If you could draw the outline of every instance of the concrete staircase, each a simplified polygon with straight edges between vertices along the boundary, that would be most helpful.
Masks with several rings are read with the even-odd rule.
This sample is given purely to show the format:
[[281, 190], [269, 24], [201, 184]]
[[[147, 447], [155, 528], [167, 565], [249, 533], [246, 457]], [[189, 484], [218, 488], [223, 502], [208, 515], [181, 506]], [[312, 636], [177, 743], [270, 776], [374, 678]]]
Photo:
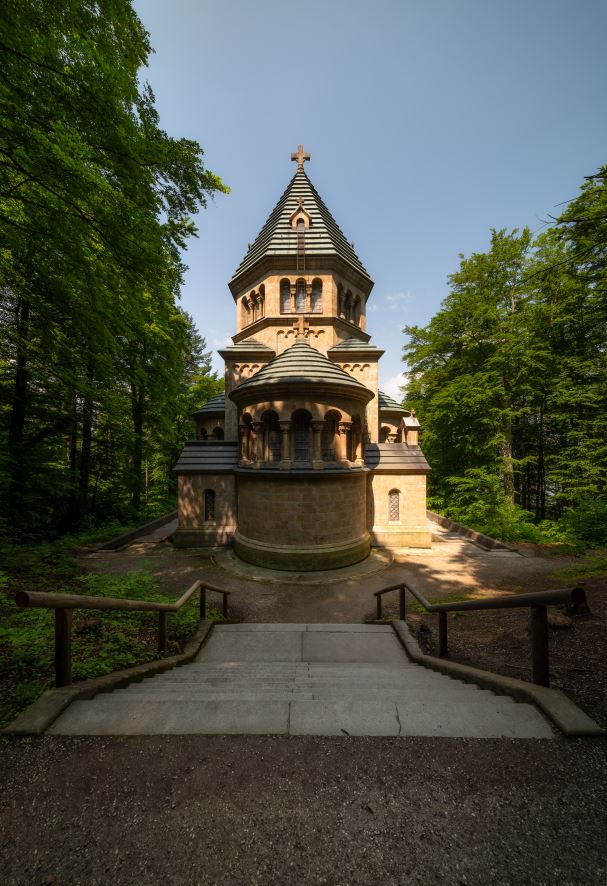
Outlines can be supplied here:
[[389, 625], [331, 624], [244, 624], [216, 626], [195, 662], [88, 701], [75, 701], [58, 719], [48, 732], [62, 735], [231, 734], [349, 735], [552, 738], [552, 729], [536, 709], [429, 670], [410, 661]]

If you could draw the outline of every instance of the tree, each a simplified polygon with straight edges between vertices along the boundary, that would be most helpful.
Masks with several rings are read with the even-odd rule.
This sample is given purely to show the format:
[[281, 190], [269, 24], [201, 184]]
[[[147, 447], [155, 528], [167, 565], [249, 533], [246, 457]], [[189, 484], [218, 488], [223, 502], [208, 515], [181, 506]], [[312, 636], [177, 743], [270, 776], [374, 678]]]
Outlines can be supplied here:
[[[174, 305], [182, 277], [181, 251], [196, 230], [191, 217], [213, 192], [227, 191], [219, 178], [204, 168], [201, 148], [195, 141], [171, 138], [160, 128], [151, 88], [139, 85], [138, 73], [150, 53], [148, 37], [128, 0], [103, 0], [74, 3], [67, 1], [10, 0], [4, 5], [0, 57], [0, 307], [5, 324], [2, 334], [2, 411], [7, 452], [2, 481], [13, 526], [33, 522], [28, 496], [42, 475], [61, 478], [64, 522], [82, 524], [86, 518], [97, 418], [116, 407], [115, 387], [125, 365], [135, 366], [152, 330], [156, 348], [177, 310]], [[67, 448], [68, 471], [57, 468], [58, 453]], [[137, 421], [137, 405], [131, 400], [133, 422]], [[129, 381], [138, 387], [134, 369]]]

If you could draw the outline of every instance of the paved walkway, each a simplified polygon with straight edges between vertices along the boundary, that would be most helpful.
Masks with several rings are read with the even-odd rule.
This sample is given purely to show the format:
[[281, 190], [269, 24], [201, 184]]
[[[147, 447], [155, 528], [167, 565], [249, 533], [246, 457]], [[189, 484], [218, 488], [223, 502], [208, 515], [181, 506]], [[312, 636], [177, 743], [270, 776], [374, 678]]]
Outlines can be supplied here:
[[256, 734], [387, 736], [434, 736], [492, 738], [552, 738], [552, 729], [534, 708], [450, 678], [410, 662], [390, 625], [316, 624], [246, 624], [217, 626], [194, 662], [124, 689], [72, 704], [49, 731], [56, 735]]

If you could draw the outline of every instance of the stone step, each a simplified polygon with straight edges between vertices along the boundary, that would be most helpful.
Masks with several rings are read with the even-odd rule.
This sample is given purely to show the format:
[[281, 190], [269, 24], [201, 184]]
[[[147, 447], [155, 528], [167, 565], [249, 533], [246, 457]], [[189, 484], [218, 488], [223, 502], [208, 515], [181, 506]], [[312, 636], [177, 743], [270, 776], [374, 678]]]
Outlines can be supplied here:
[[235, 693], [251, 697], [268, 692], [277, 692], [292, 693], [305, 692], [343, 694], [345, 688], [349, 696], [383, 697], [387, 694], [400, 694], [404, 696], [446, 697], [471, 696], [492, 698], [494, 694], [487, 690], [482, 690], [477, 687], [463, 684], [447, 685], [399, 685], [380, 687], [369, 685], [365, 686], [353, 684], [348, 687], [326, 683], [320, 683], [315, 686], [287, 684], [258, 683], [252, 686], [244, 686], [237, 684], [210, 684], [188, 683], [170, 684], [151, 681], [146, 684], [136, 684], [114, 692], [112, 696], [119, 697], [150, 694], [171, 696], [177, 694], [185, 696], [191, 695]]
[[189, 702], [160, 702], [153, 700], [139, 700], [129, 705], [117, 703], [111, 696], [99, 696], [94, 700], [74, 702], [48, 731], [53, 734], [124, 735], [148, 734], [233, 734], [350, 735], [391, 735], [496, 738], [552, 738], [552, 731], [544, 719], [530, 705], [504, 704], [499, 698], [485, 704], [453, 705], [449, 709], [430, 703], [413, 708], [408, 702], [343, 700], [337, 701], [298, 700], [294, 701], [232, 700]]
[[211, 734], [350, 735], [552, 738], [552, 729], [536, 709], [414, 664], [409, 660], [390, 626], [342, 625], [217, 625], [195, 662], [87, 701], [76, 702], [68, 707], [49, 730], [53, 734], [114, 735]]
[[[179, 701], [196, 703], [208, 700], [216, 701], [241, 699], [247, 701], [281, 700], [292, 701], [301, 699], [338, 701], [344, 699], [344, 693], [327, 691], [297, 691], [293, 692], [262, 689], [253, 694], [227, 690], [220, 692], [165, 693], [161, 692], [147, 693], [135, 693], [128, 695], [116, 696], [114, 700], [118, 703], [130, 704], [142, 700], [147, 700], [171, 703]], [[400, 702], [415, 706], [431, 703], [435, 705], [485, 704], [486, 699], [465, 694], [454, 695], [446, 693], [438, 693], [434, 695], [419, 692], [415, 693], [387, 692], [379, 694], [370, 692], [347, 695], [350, 701], [389, 701]], [[503, 698], [505, 704], [514, 704], [514, 700]]]

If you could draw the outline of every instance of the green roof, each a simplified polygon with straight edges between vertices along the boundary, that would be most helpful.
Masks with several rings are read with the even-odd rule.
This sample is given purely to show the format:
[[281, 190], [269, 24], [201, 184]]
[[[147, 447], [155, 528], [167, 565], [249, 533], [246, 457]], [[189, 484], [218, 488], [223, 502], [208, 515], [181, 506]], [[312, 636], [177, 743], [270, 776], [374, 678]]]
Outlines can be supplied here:
[[226, 347], [219, 350], [219, 354], [234, 354], [248, 352], [246, 353], [275, 354], [274, 350], [259, 340], [253, 337], [249, 337], [235, 344]]
[[219, 414], [225, 412], [225, 392], [223, 392], [213, 398], [200, 408], [191, 414], [191, 416], [209, 414]]
[[383, 355], [384, 351], [377, 347], [359, 339], [353, 338], [348, 338], [336, 345], [333, 346], [328, 350], [332, 352], [337, 351], [378, 351]]
[[297, 235], [289, 220], [298, 207], [300, 198], [303, 202], [303, 208], [310, 217], [311, 223], [305, 234], [305, 244], [306, 254], [312, 256], [324, 256], [337, 255], [360, 273], [370, 280], [368, 273], [316, 190], [302, 167], [296, 172], [259, 234], [249, 248], [246, 255], [234, 274], [232, 280], [237, 278], [266, 256], [297, 256]]
[[397, 402], [382, 391], [378, 391], [379, 409], [380, 411], [393, 412], [399, 412], [409, 416], [410, 412], [397, 403]]
[[236, 394], [240, 391], [273, 384], [296, 383], [328, 383], [354, 389], [360, 393], [364, 391], [368, 393], [370, 400], [373, 396], [371, 391], [302, 339], [300, 339], [276, 358], [272, 360], [256, 374], [242, 383], [231, 393]]

